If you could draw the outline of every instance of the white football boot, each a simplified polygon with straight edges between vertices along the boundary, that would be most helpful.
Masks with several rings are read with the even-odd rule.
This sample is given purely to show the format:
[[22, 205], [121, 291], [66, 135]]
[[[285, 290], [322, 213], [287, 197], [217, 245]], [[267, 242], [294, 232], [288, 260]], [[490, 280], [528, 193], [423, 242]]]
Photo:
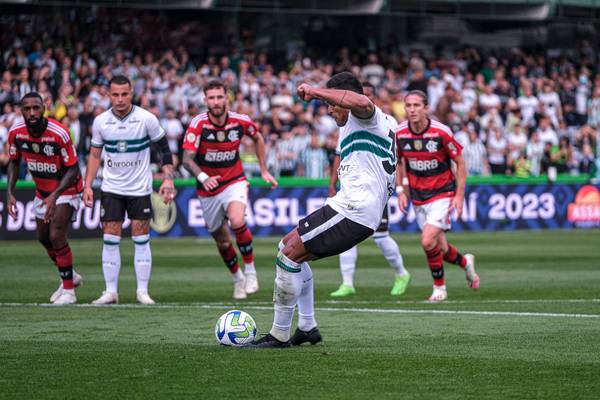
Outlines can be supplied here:
[[464, 256], [467, 261], [467, 264], [465, 268], [466, 278], [468, 286], [472, 289], [478, 290], [480, 285], [480, 279], [478, 275], [475, 271], [475, 256], [472, 254], [465, 254]]
[[246, 280], [245, 275], [244, 277], [238, 280], [233, 282], [234, 287], [233, 294], [233, 298], [237, 300], [241, 299], [245, 299], [247, 298], [246, 287]]
[[434, 285], [433, 287], [433, 291], [431, 295], [428, 299], [429, 302], [439, 302], [447, 300], [448, 297], [446, 287], [445, 285], [441, 286], [438, 286]]
[[149, 296], [148, 292], [145, 292], [137, 291], [136, 294], [137, 301], [141, 304], [148, 305], [154, 305], [155, 301]]
[[257, 278], [257, 274], [253, 272], [254, 273], [246, 273], [245, 275], [246, 279], [245, 290], [247, 294], [252, 294], [258, 292], [259, 288], [259, 283]]
[[101, 296], [97, 299], [92, 302], [92, 304], [99, 305], [118, 304], [119, 300], [118, 294], [113, 292], [103, 291]]
[[78, 301], [77, 300], [74, 289], [63, 289], [60, 295], [51, 303], [54, 305], [63, 305], [74, 304]]
[[[54, 303], [57, 298], [62, 294], [63, 290], [63, 287], [62, 280], [58, 288], [50, 297], [50, 303]], [[74, 287], [78, 287], [82, 285], [83, 283], [83, 277], [74, 271], [73, 272], [73, 279]]]

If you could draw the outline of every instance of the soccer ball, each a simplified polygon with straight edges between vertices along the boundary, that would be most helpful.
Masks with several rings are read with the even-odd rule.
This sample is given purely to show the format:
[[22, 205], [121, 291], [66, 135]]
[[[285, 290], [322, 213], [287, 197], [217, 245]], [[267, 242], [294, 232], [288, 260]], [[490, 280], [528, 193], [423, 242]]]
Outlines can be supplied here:
[[255, 322], [251, 316], [245, 312], [238, 310], [231, 310], [222, 315], [218, 320], [215, 327], [215, 335], [218, 342], [223, 345], [230, 346], [240, 346], [252, 342], [256, 335], [257, 330]]

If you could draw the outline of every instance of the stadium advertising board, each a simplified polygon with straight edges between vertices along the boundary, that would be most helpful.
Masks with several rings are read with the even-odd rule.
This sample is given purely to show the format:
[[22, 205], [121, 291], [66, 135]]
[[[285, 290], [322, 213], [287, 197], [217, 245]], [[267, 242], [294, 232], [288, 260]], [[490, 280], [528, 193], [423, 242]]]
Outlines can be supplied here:
[[[467, 186], [463, 217], [453, 222], [453, 231], [485, 231], [529, 229], [584, 228], [600, 227], [600, 191], [597, 186], [577, 184], [512, 184], [500, 185], [480, 184]], [[253, 186], [250, 190], [250, 205], [247, 212], [247, 221], [255, 236], [284, 235], [304, 216], [322, 206], [327, 194], [327, 189], [323, 187], [297, 187], [272, 189]], [[208, 236], [201, 206], [193, 187], [179, 188], [174, 204], [167, 207], [156, 193], [152, 199], [154, 214], [152, 225], [154, 236]], [[4, 200], [6, 196], [5, 190], [0, 190], [0, 240], [13, 239], [35, 239], [35, 219], [32, 208], [34, 189], [21, 189], [16, 192], [18, 203], [19, 216], [16, 221], [8, 216]], [[100, 205], [97, 199], [94, 208], [83, 208], [78, 211], [70, 232], [70, 237], [100, 237]], [[398, 209], [395, 196], [390, 201], [390, 227], [392, 232], [417, 232], [418, 228], [412, 207], [405, 216]], [[125, 229], [130, 224], [126, 220]]]

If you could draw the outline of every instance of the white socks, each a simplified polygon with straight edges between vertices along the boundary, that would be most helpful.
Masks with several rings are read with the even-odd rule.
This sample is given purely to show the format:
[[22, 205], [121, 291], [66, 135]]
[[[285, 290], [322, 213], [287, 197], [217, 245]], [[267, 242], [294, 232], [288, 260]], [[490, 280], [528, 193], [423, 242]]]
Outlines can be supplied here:
[[[120, 249], [119, 248], [121, 237], [104, 233], [103, 238], [104, 242], [102, 256], [102, 266], [107, 292], [118, 293], [118, 282], [121, 265]], [[149, 280], [151, 275], [152, 262], [152, 258], [149, 240], [151, 236], [147, 235], [132, 236], [135, 250], [134, 255], [134, 264], [137, 281], [137, 291], [147, 293]]]
[[394, 268], [397, 276], [401, 276], [406, 274], [407, 272], [404, 267], [402, 255], [400, 253], [397, 243], [391, 238], [389, 234], [384, 235], [386, 236], [373, 237], [375, 242], [382, 252], [384, 256], [392, 268]]
[[301, 265], [302, 290], [298, 300], [298, 329], [306, 332], [317, 326], [314, 316], [314, 293], [313, 276], [312, 271], [308, 263], [304, 262]]
[[252, 263], [244, 264], [244, 273], [247, 274], [256, 274], [256, 271], [255, 266], [253, 261]]
[[104, 243], [102, 255], [102, 266], [107, 292], [118, 293], [118, 281], [121, 264], [121, 260], [119, 246], [121, 238], [115, 235], [105, 234], [103, 236]]
[[293, 261], [286, 256], [280, 251], [278, 254], [276, 263], [277, 265], [273, 299], [274, 305], [274, 318], [272, 328], [270, 332], [272, 336], [279, 340], [284, 342], [290, 340], [290, 332], [295, 308], [297, 301], [302, 289], [301, 270], [300, 264]]
[[152, 262], [152, 258], [150, 244], [150, 234], [145, 234], [147, 235], [132, 236], [135, 250], [134, 255], [134, 264], [137, 281], [137, 291], [139, 292], [148, 293], [148, 285], [151, 274]]
[[344, 252], [339, 255], [340, 261], [340, 269], [342, 276], [343, 284], [348, 286], [353, 287], [353, 279], [356, 267], [357, 255], [357, 246], [355, 246], [350, 249]]

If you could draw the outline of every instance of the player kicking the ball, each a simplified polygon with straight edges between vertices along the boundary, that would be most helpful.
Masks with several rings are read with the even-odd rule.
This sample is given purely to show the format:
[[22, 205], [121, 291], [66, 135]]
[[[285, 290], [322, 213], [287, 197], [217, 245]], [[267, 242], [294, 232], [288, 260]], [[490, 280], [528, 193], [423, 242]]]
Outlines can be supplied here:
[[[465, 270], [467, 283], [470, 288], [479, 289], [480, 279], [475, 270], [475, 257], [470, 254], [461, 255], [454, 246], [448, 242], [444, 232], [451, 228], [451, 215], [455, 211], [458, 218], [462, 214], [467, 171], [464, 160], [461, 154], [461, 145], [455, 140], [450, 128], [437, 121], [428, 118], [428, 106], [426, 93], [416, 90], [408, 93], [405, 97], [405, 107], [408, 120], [400, 124], [396, 133], [399, 163], [403, 163], [404, 168], [399, 168], [398, 181], [409, 185], [398, 186], [398, 200], [401, 211], [406, 212], [408, 204], [408, 191], [415, 209], [416, 218], [422, 233], [421, 241], [434, 282], [433, 291], [429, 299], [432, 303], [447, 300], [447, 292], [444, 279], [443, 261], [456, 264]], [[400, 175], [403, 170], [407, 172], [408, 182]], [[456, 165], [456, 178], [452, 170], [452, 160]]]
[[[327, 89], [317, 88], [304, 83], [297, 88], [298, 94], [305, 101], [318, 99], [329, 103], [328, 110], [340, 128], [340, 160], [339, 173], [340, 189], [335, 196], [328, 198], [324, 206], [301, 220], [296, 227], [280, 241], [276, 264], [276, 273], [274, 293], [274, 319], [270, 333], [248, 346], [255, 348], [283, 348], [308, 342], [314, 344], [322, 340], [314, 315], [313, 292], [313, 276], [308, 261], [339, 254], [351, 248], [372, 235], [378, 226], [395, 183], [396, 167], [396, 156], [394, 132], [395, 124], [363, 94], [363, 89], [359, 80], [349, 72], [343, 72], [333, 76], [327, 83]], [[292, 338], [290, 332], [296, 304], [298, 307], [298, 327]]]

